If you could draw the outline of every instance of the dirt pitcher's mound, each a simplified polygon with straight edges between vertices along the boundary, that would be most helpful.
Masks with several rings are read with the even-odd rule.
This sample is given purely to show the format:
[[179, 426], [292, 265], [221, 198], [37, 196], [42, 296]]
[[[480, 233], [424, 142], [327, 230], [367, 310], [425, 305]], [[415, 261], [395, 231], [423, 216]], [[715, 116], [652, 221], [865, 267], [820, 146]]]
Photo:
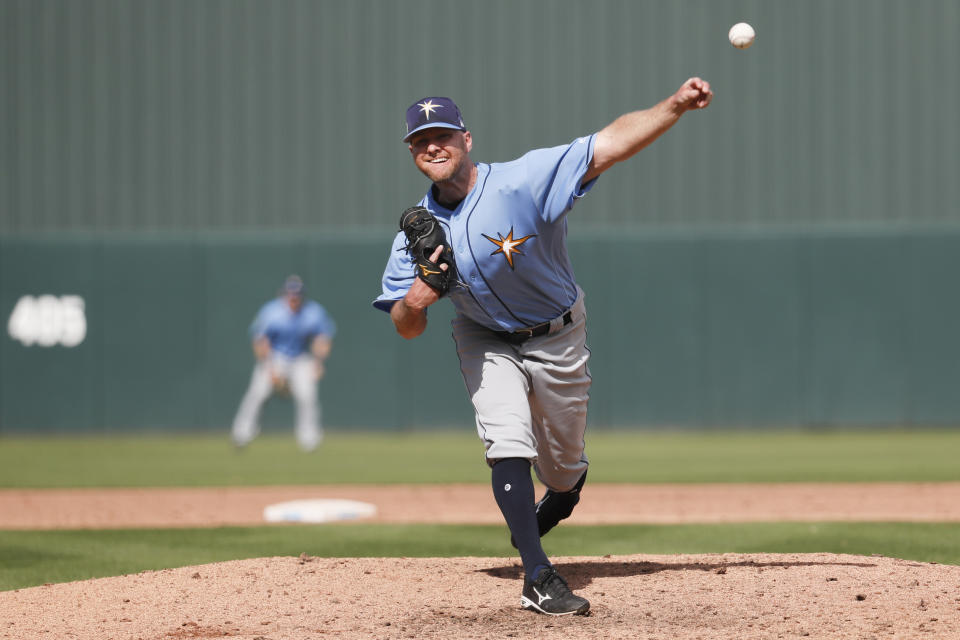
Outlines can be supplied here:
[[585, 557], [556, 559], [572, 588], [592, 601], [591, 616], [552, 618], [520, 610], [520, 569], [511, 558], [385, 558], [344, 559], [282, 557], [228, 562], [88, 581], [50, 585], [0, 593], [0, 638], [142, 639], [241, 638], [252, 640], [294, 640], [332, 637], [343, 638], [639, 638], [960, 638], [960, 567], [874, 557], [822, 554], [759, 555], [726, 554], [714, 555]]

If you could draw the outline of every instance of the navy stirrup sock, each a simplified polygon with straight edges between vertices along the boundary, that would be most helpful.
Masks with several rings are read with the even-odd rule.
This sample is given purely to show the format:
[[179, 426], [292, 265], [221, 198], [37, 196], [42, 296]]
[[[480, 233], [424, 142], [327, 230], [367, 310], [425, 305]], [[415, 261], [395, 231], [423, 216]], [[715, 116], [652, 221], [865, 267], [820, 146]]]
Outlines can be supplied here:
[[535, 510], [535, 493], [530, 471], [531, 464], [528, 460], [521, 458], [507, 458], [499, 461], [492, 467], [492, 484], [494, 496], [518, 548], [527, 578], [534, 578], [542, 567], [551, 566], [541, 545]]

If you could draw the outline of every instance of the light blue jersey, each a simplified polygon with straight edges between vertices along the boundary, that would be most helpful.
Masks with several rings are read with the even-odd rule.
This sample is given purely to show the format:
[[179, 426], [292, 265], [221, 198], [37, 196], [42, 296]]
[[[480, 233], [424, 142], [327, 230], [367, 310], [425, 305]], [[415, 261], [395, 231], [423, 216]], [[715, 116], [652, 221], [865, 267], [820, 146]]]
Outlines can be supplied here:
[[[434, 200], [431, 189], [419, 204], [431, 211], [444, 226], [454, 254], [459, 278], [465, 286], [452, 286], [449, 296], [458, 313], [485, 327], [498, 331], [514, 331], [556, 318], [577, 301], [578, 290], [566, 248], [567, 223], [565, 215], [595, 183], [579, 184], [592, 158], [596, 134], [557, 147], [535, 150], [511, 162], [489, 164], [479, 163], [476, 183], [465, 199], [453, 210], [448, 210]], [[414, 266], [404, 248], [405, 238], [401, 231], [395, 239], [382, 281], [382, 293], [372, 304], [386, 312], [407, 293], [415, 278]]]
[[320, 304], [311, 300], [304, 300], [302, 306], [296, 314], [291, 310], [285, 297], [281, 297], [270, 301], [261, 308], [250, 328], [250, 333], [252, 338], [265, 337], [269, 340], [272, 351], [294, 358], [308, 351], [313, 338], [318, 335], [325, 335], [332, 340], [336, 330], [334, 321]]

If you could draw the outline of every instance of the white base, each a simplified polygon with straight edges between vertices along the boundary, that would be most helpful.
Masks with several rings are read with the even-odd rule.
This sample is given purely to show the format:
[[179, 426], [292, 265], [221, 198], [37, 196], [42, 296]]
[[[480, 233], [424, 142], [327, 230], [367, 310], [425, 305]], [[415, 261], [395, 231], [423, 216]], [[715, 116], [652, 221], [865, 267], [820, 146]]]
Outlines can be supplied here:
[[338, 499], [302, 499], [269, 505], [264, 510], [264, 519], [268, 522], [290, 522], [319, 523], [348, 520], [371, 517], [376, 514], [376, 507], [371, 504], [352, 500]]

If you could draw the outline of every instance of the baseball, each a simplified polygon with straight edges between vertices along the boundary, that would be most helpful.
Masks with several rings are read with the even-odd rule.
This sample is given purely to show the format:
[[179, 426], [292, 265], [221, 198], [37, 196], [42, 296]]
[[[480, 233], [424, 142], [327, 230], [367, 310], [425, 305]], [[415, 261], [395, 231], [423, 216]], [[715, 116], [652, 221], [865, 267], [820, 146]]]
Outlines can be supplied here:
[[731, 27], [728, 34], [728, 39], [733, 46], [739, 49], [745, 49], [749, 47], [753, 44], [755, 37], [755, 31], [748, 23], [740, 22]]

